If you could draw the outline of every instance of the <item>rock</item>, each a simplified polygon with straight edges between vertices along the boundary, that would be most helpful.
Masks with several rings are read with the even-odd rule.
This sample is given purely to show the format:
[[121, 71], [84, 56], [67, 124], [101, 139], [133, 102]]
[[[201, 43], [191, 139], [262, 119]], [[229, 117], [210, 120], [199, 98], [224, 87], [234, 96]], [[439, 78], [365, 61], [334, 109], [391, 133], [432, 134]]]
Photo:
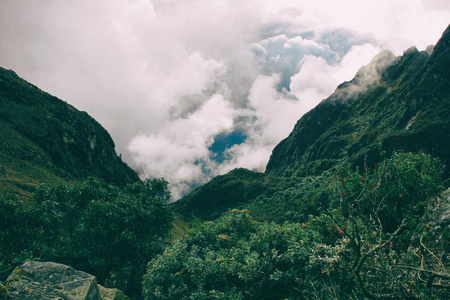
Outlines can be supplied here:
[[124, 300], [129, 299], [121, 291], [113, 289], [107, 289], [98, 285], [96, 277], [84, 272], [76, 270], [69, 266], [51, 262], [44, 262], [28, 261], [15, 269], [7, 279], [6, 284], [9, 299], [26, 300], [50, 299], [73, 300]]
[[21, 266], [16, 268], [8, 278], [6, 282], [8, 290], [8, 294], [11, 299], [27, 299], [31, 300], [44, 298], [51, 299], [101, 300], [96, 278], [88, 274], [64, 265], [50, 262], [43, 262], [28, 261]]
[[110, 288], [106, 288], [100, 285], [99, 284], [99, 288], [101, 299], [104, 300], [128, 300], [129, 298], [121, 291], [117, 289]]

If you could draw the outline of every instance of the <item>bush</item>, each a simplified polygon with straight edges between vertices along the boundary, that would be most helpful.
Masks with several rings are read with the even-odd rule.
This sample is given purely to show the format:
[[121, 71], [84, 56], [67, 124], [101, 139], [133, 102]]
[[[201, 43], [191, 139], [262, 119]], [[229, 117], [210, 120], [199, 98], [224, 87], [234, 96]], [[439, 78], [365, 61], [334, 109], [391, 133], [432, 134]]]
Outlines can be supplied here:
[[26, 210], [26, 204], [22, 203], [15, 195], [1, 194], [0, 197], [0, 246], [0, 281], [5, 280], [14, 268], [24, 260], [30, 258], [30, 254], [29, 251], [24, 251], [31, 245], [30, 236], [33, 236], [33, 232], [31, 228], [27, 227], [28, 217]]
[[142, 276], [147, 262], [163, 249], [163, 239], [170, 231], [172, 215], [167, 208], [165, 202], [169, 196], [167, 189], [167, 183], [163, 180], [149, 180], [128, 185], [121, 189], [93, 178], [83, 183], [71, 186], [43, 187], [37, 190], [34, 195], [34, 205], [29, 208], [28, 228], [34, 228], [35, 234], [33, 245], [34, 254], [44, 260], [51, 260], [67, 264], [95, 275], [101, 283], [122, 289], [132, 295], [138, 293]]
[[[367, 299], [448, 299], [450, 295], [446, 288], [450, 279], [447, 248], [442, 242], [448, 234], [435, 219], [440, 218], [435, 211], [445, 215], [447, 211], [441, 202], [433, 200], [441, 190], [443, 167], [439, 161], [425, 154], [395, 153], [390, 159], [386, 159], [373, 170], [353, 170], [345, 164], [335, 175], [334, 181], [323, 181], [323, 187], [317, 187], [315, 182], [310, 188], [320, 193], [313, 197], [322, 207], [318, 216], [310, 216], [308, 222], [279, 224], [255, 221], [245, 210], [240, 211], [234, 210], [214, 222], [206, 222], [193, 231], [183, 240], [178, 241], [149, 263], [143, 285], [144, 299]], [[436, 203], [441, 203], [438, 211]]]
[[[342, 235], [350, 255], [347, 261], [351, 268], [358, 290], [364, 297], [373, 299], [395, 297], [413, 299], [432, 296], [437, 297], [441, 292], [430, 290], [428, 280], [438, 273], [440, 278], [450, 278], [442, 267], [443, 263], [432, 251], [424, 251], [429, 248], [422, 242], [424, 234], [424, 221], [433, 200], [442, 189], [442, 179], [443, 167], [439, 160], [423, 153], [416, 154], [408, 153], [394, 153], [391, 159], [386, 159], [373, 170], [367, 168], [363, 173], [344, 167], [336, 179], [333, 187], [332, 204], [336, 210], [326, 210], [327, 217], [334, 223], [336, 232]], [[413, 249], [422, 248], [421, 255]], [[405, 289], [406, 282], [411, 286]]]
[[314, 292], [311, 288], [311, 278], [322, 271], [312, 261], [320, 238], [308, 224], [290, 224], [260, 223], [255, 221], [245, 210], [239, 211], [234, 210], [215, 222], [207, 222], [192, 232], [182, 241], [178, 241], [149, 263], [143, 286], [145, 299], [259, 299], [312, 298]]

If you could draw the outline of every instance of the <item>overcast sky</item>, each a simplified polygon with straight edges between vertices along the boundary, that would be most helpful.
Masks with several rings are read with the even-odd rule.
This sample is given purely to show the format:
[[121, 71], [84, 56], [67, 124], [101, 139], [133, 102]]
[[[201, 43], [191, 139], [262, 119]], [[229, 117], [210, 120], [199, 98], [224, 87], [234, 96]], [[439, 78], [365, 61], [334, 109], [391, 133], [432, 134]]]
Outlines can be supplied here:
[[333, 92], [337, 85], [352, 78], [360, 67], [367, 64], [383, 49], [390, 49], [396, 56], [415, 44], [420, 51], [437, 42], [450, 21], [450, 1], [446, 0], [196, 0], [0, 0], [0, 66], [13, 70], [20, 76], [79, 109], [86, 111], [107, 129], [116, 143], [116, 150], [130, 166], [138, 170], [142, 178], [163, 177], [170, 182], [175, 200], [193, 187], [237, 167], [263, 171], [275, 145], [289, 134], [300, 117]]

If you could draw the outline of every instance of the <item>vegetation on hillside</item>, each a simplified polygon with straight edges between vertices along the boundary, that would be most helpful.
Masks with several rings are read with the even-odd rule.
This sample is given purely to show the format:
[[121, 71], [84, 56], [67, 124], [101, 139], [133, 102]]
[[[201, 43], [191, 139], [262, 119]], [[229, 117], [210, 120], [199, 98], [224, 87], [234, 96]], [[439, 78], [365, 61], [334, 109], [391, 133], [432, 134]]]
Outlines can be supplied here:
[[96, 179], [91, 179], [79, 184], [55, 186], [42, 186], [35, 191], [31, 200], [22, 203], [16, 196], [0, 197], [0, 220], [1, 224], [0, 239], [0, 279], [4, 280], [16, 265], [26, 259], [37, 258], [43, 261], [53, 261], [66, 264], [95, 275], [101, 284], [121, 289], [131, 296], [140, 294], [140, 285], [146, 263], [163, 249], [166, 237], [171, 227], [172, 214], [167, 208], [166, 203], [170, 195], [167, 189], [167, 182], [161, 179], [150, 180], [127, 185], [120, 189]]
[[[415, 152], [424, 151], [441, 159], [444, 164], [450, 165], [450, 155], [448, 150], [450, 146], [450, 125], [449, 121], [450, 109], [450, 31], [449, 27], [431, 54], [425, 51], [420, 52], [415, 48], [410, 49], [379, 73], [380, 78], [378, 83], [368, 87], [364, 93], [354, 93], [347, 97], [346, 90], [358, 84], [358, 75], [352, 81], [341, 84], [331, 96], [301, 118], [290, 135], [276, 146], [268, 163], [266, 173], [273, 176], [292, 177], [300, 177], [318, 175], [344, 161], [350, 161], [353, 165], [363, 167], [364, 163], [372, 167], [382, 159], [379, 155], [379, 144], [389, 154], [396, 152]], [[450, 175], [450, 169], [445, 173]]]
[[198, 187], [186, 196], [180, 201], [174, 202], [172, 205], [173, 210], [180, 214], [186, 219], [197, 218], [204, 220], [214, 220], [231, 208], [235, 208], [245, 206], [257, 196], [264, 196], [269, 197], [278, 191], [283, 190], [295, 184], [296, 180], [291, 180], [283, 178], [272, 177], [265, 174], [241, 168], [233, 170], [227, 174], [213, 178], [208, 184]]
[[[35, 259], [65, 263], [95, 275], [106, 286], [121, 288], [134, 298], [159, 299], [446, 299], [450, 296], [449, 247], [444, 241], [450, 239], [447, 220], [450, 197], [437, 197], [443, 189], [442, 175], [444, 167], [439, 160], [423, 153], [395, 153], [374, 168], [356, 169], [349, 164], [342, 164], [332, 172], [323, 173], [322, 180], [306, 179], [290, 191], [290, 195], [298, 194], [297, 207], [291, 208], [303, 216], [286, 215], [286, 220], [275, 222], [266, 221], [253, 217], [257, 205], [231, 210], [220, 218], [212, 221], [199, 221], [186, 236], [173, 241], [171, 246], [165, 241], [171, 228], [172, 214], [165, 203], [168, 199], [167, 184], [164, 180], [153, 180], [127, 185], [121, 189], [92, 178], [80, 184], [41, 187], [34, 192], [31, 200], [19, 201], [16, 196], [0, 196], [0, 217], [2, 228], [0, 233], [1, 257], [0, 272], [4, 280], [14, 266], [26, 259]], [[140, 282], [144, 278], [142, 295]], [[145, 266], [149, 260], [145, 277]], [[268, 196], [277, 198], [276, 193]]]
[[0, 190], [27, 196], [41, 184], [57, 185], [76, 180], [83, 180], [90, 176], [94, 176], [102, 178], [107, 182], [119, 185], [139, 181], [137, 174], [122, 161], [115, 151], [115, 145], [107, 131], [85, 112], [81, 112], [65, 102], [40, 90], [35, 86], [22, 79], [12, 71], [0, 68]]
[[245, 210], [231, 210], [220, 219], [205, 222], [190, 232], [185, 239], [179, 240], [150, 262], [144, 281], [144, 299], [446, 299], [450, 297], [449, 285], [450, 281], [448, 247], [444, 241], [449, 238], [449, 231], [439, 221], [440, 217], [436, 212], [449, 198], [439, 200], [435, 198], [442, 189], [442, 177], [443, 167], [439, 160], [425, 154], [397, 153], [372, 170], [355, 170], [345, 164], [325, 182], [322, 192], [329, 191], [317, 201], [328, 200], [320, 204], [319, 215], [309, 217], [305, 222], [279, 224], [272, 222], [258, 222]]

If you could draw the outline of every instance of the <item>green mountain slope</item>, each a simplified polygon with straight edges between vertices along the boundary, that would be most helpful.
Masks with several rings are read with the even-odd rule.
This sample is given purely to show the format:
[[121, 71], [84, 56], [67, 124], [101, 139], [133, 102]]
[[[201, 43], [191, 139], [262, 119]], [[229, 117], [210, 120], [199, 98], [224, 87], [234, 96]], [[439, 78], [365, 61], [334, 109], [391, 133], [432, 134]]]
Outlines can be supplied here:
[[88, 177], [95, 176], [102, 178], [108, 182], [119, 185], [139, 181], [138, 175], [115, 154], [114, 143], [106, 130], [85, 112], [81, 112], [63, 101], [42, 91], [19, 77], [12, 71], [0, 68], [0, 190], [23, 194], [27, 194], [37, 186], [43, 183], [55, 184]]
[[[394, 152], [418, 152], [422, 151], [440, 159], [445, 165], [450, 166], [450, 62], [450, 26], [433, 50], [419, 52], [415, 47], [408, 49], [400, 58], [387, 51], [382, 52], [367, 66], [360, 69], [352, 81], [341, 84], [332, 95], [300, 119], [291, 134], [274, 149], [266, 170], [266, 176], [256, 173], [249, 173], [246, 181], [253, 182], [252, 186], [264, 186], [262, 182], [268, 179], [284, 182], [286, 189], [279, 185], [268, 194], [265, 189], [246, 189], [242, 183], [236, 188], [237, 184], [232, 184], [243, 180], [233, 171], [199, 188], [174, 204], [174, 210], [184, 215], [196, 215], [204, 219], [211, 219], [227, 209], [247, 207], [252, 211], [252, 215], [257, 219], [302, 221], [306, 216], [301, 214], [314, 213], [318, 208], [318, 201], [327, 202], [320, 196], [328, 193], [320, 191], [325, 185], [316, 184], [328, 179], [328, 174], [336, 167], [345, 162], [362, 167], [375, 167], [383, 158], [379, 155], [383, 150], [389, 156]], [[449, 167], [445, 171], [445, 177], [449, 176]], [[210, 207], [217, 207], [216, 211]]]
[[212, 220], [218, 218], [223, 213], [232, 208], [236, 208], [249, 203], [252, 200], [261, 195], [270, 196], [279, 190], [283, 190], [296, 183], [292, 180], [269, 176], [265, 174], [251, 171], [244, 169], [235, 169], [225, 175], [215, 177], [208, 183], [196, 189], [179, 201], [172, 204], [175, 211], [188, 218], [192, 216], [198, 217], [204, 220]]
[[358, 77], [338, 87], [336, 92], [299, 120], [291, 134], [275, 148], [266, 169], [267, 174], [286, 177], [319, 174], [346, 159], [360, 166], [364, 165], [364, 159], [370, 168], [380, 160], [380, 147], [389, 154], [394, 151], [409, 152], [417, 152], [421, 150], [440, 158], [446, 165], [450, 165], [450, 121], [448, 117], [450, 113], [450, 32], [448, 28], [430, 56], [428, 52], [420, 52], [413, 48], [406, 51], [402, 57], [398, 58], [387, 68], [381, 71], [379, 82], [361, 94], [347, 95], [346, 91], [357, 83]]

